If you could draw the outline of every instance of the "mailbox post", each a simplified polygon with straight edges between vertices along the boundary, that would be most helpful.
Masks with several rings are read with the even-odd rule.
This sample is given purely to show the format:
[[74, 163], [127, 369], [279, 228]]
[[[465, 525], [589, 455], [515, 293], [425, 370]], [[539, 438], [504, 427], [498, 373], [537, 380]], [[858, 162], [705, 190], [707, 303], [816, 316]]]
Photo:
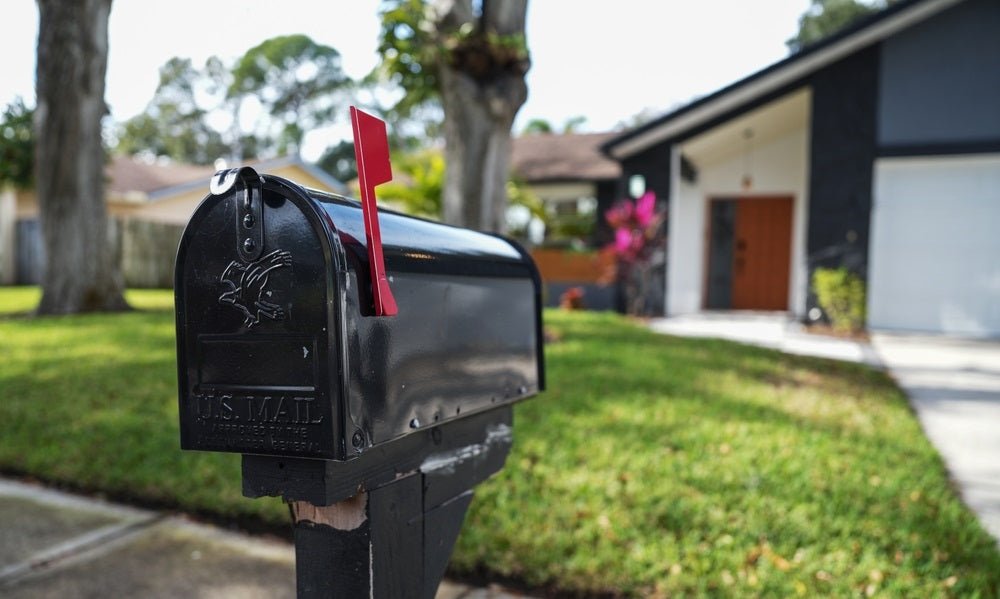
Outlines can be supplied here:
[[352, 109], [363, 202], [306, 189], [279, 177], [260, 175], [248, 167], [217, 173], [206, 198], [192, 216], [179, 245], [175, 277], [181, 445], [183, 449], [241, 453], [245, 497], [278, 496], [290, 504], [294, 520], [299, 597], [433, 597], [472, 497], [472, 488], [502, 468], [512, 443], [512, 405], [544, 389], [540, 280], [532, 260], [521, 247], [505, 239], [375, 209], [373, 188], [390, 177], [382, 122]]

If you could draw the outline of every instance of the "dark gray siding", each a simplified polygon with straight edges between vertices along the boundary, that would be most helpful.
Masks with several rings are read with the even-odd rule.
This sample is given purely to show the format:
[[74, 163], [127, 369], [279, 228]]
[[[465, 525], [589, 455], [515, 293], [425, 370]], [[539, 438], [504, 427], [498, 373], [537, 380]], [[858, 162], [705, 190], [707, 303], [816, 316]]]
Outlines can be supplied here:
[[710, 203], [710, 227], [711, 237], [709, 245], [707, 297], [704, 304], [710, 309], [731, 309], [732, 302], [733, 259], [736, 233], [737, 205], [735, 200], [719, 199]]
[[[810, 81], [813, 91], [810, 161], [810, 199], [807, 238], [807, 251], [810, 280], [815, 267], [844, 265], [861, 276], [867, 277], [868, 250], [873, 164], [876, 154], [876, 91], [878, 83], [878, 47], [872, 47], [857, 53], [815, 74]], [[809, 307], [814, 305], [814, 298], [810, 296]]]
[[996, 0], [968, 0], [887, 40], [882, 44], [879, 95], [879, 143], [883, 146], [932, 146], [936, 144], [958, 145], [1000, 140], [1000, 3]]
[[596, 183], [598, 205], [597, 203], [596, 225], [594, 235], [591, 241], [591, 246], [598, 249], [615, 240], [613, 232], [605, 219], [604, 215], [616, 202], [624, 197], [619, 191], [620, 180], [611, 180], [609, 181], [600, 181]]
[[[660, 143], [636, 155], [622, 161], [622, 174], [617, 190], [619, 199], [628, 197], [628, 183], [631, 176], [640, 174], [644, 177], [646, 190], [655, 194], [659, 208], [664, 211], [669, 204], [671, 185], [671, 146], [676, 141], [671, 139]], [[632, 307], [637, 313], [649, 316], [660, 316], [664, 314], [666, 303], [666, 251], [653, 253], [647, 272], [641, 274], [633, 273], [640, 277], [646, 277], [644, 282], [636, 287], [645, 289], [643, 302], [632, 302]], [[623, 292], [619, 293], [617, 309], [623, 312], [628, 310], [625, 304], [628, 300]], [[667, 229], [668, 225], [665, 219], [661, 226], [664, 233]], [[618, 281], [618, 286], [627, 285], [624, 281]]]
[[631, 176], [638, 174], [645, 178], [646, 189], [654, 192], [658, 201], [665, 203], [669, 201], [670, 187], [670, 166], [671, 146], [674, 140], [667, 140], [622, 161], [622, 176], [620, 180], [619, 197], [624, 198], [628, 195], [628, 182]]

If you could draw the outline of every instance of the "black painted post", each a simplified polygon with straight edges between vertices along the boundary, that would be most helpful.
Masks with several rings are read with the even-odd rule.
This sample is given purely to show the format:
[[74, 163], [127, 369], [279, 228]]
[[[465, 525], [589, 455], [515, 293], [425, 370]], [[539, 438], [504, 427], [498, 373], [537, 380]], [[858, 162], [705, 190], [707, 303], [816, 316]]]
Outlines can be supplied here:
[[370, 570], [371, 528], [367, 513], [368, 496], [363, 492], [333, 506], [316, 506], [304, 501], [292, 502], [292, 511], [295, 522], [294, 533], [296, 553], [297, 596], [301, 598], [370, 597]]
[[[502, 468], [511, 447], [512, 413], [509, 405], [460, 421], [444, 424], [417, 437], [404, 455], [387, 463], [377, 459], [368, 464], [365, 457], [343, 464], [244, 455], [244, 495], [281, 494], [292, 506], [296, 552], [297, 591], [299, 599], [325, 599], [345, 597], [371, 597], [375, 599], [433, 599], [445, 571], [474, 492], [470, 489]], [[338, 484], [339, 480], [362, 481], [352, 496]], [[322, 472], [329, 466], [344, 478]]]

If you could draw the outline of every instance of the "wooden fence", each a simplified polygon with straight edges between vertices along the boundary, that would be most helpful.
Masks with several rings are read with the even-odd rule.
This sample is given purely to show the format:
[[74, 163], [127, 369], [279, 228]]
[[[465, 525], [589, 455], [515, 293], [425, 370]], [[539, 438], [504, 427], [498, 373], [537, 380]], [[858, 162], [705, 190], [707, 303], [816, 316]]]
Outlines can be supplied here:
[[120, 251], [122, 272], [128, 288], [173, 288], [174, 264], [177, 249], [184, 226], [134, 219], [121, 219], [119, 223]]
[[[184, 226], [134, 219], [111, 219], [109, 223], [109, 236], [121, 261], [122, 272], [127, 288], [172, 288], [175, 255]], [[16, 283], [22, 285], [40, 285], [46, 258], [37, 219], [26, 219], [17, 222], [16, 239]]]

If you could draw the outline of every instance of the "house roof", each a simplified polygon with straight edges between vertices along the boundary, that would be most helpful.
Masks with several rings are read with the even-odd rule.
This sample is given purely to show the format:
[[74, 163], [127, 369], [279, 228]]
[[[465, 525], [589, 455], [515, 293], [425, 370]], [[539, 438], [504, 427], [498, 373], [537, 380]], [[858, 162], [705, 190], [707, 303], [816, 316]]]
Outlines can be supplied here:
[[616, 159], [627, 158], [664, 141], [680, 137], [693, 130], [785, 87], [847, 56], [881, 41], [964, 0], [904, 0], [851, 26], [749, 76], [644, 125], [608, 140], [600, 148], [602, 152]]
[[197, 180], [206, 183], [216, 171], [213, 166], [196, 165], [158, 160], [147, 160], [131, 156], [114, 156], [106, 168], [107, 188], [108, 193], [124, 195], [137, 192], [147, 195], [154, 191]]
[[[207, 189], [209, 181], [217, 170], [214, 166], [196, 165], [159, 160], [149, 160], [128, 156], [114, 156], [104, 171], [108, 181], [107, 190], [109, 194], [135, 201], [153, 201], [200, 188]], [[274, 159], [248, 163], [258, 171], [265, 172], [294, 164], [325, 184], [329, 189], [342, 193], [346, 192], [346, 187], [339, 181], [314, 165], [304, 162], [298, 157], [282, 157]]]
[[594, 133], [590, 134], [538, 134], [525, 136], [513, 139], [511, 149], [511, 170], [530, 183], [569, 181], [595, 181], [617, 179], [620, 175], [620, 165], [601, 153], [600, 146], [618, 135], [617, 133]]

